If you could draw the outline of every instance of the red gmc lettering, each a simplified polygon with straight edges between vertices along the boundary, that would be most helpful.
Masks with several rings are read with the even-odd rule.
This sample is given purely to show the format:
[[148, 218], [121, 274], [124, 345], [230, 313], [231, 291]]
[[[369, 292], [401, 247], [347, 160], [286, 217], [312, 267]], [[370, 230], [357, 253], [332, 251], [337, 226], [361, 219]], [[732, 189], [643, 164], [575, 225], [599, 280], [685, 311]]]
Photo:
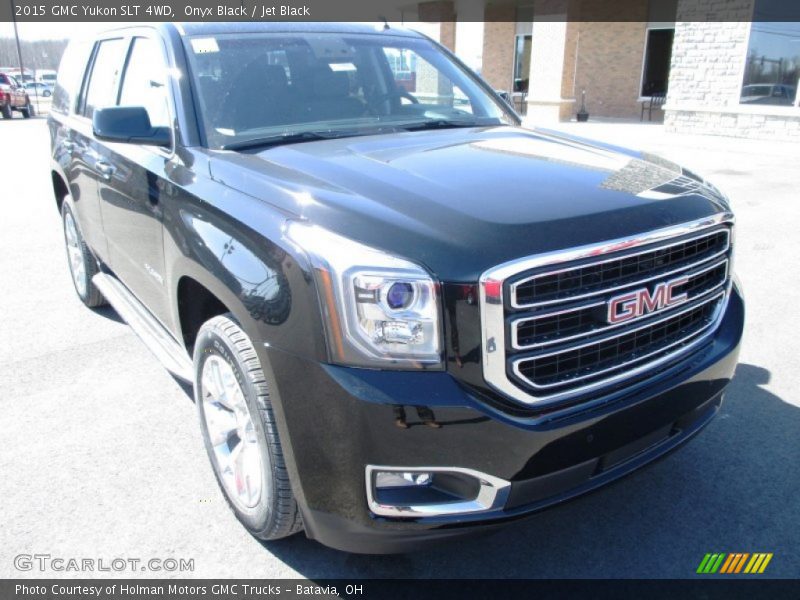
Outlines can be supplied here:
[[639, 301], [637, 292], [633, 292], [628, 294], [616, 297], [609, 302], [608, 322], [613, 323], [619, 323], [635, 317], [638, 312]]
[[608, 313], [607, 318], [608, 322], [614, 324], [622, 322], [670, 307], [688, 301], [687, 293], [676, 294], [676, 288], [688, 283], [688, 278], [684, 276], [668, 282], [658, 283], [652, 293], [646, 288], [624, 294], [611, 299], [608, 305]]

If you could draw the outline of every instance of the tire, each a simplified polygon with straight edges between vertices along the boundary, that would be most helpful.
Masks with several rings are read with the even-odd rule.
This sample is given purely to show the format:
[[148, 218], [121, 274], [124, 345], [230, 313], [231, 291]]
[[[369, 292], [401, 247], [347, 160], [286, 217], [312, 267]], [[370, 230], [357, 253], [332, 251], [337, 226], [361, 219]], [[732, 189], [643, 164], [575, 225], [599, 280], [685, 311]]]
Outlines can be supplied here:
[[9, 119], [13, 118], [12, 110], [10, 104], [5, 104], [0, 111], [0, 113], [4, 119]]
[[51, 92], [49, 90], [45, 90], [42, 95], [46, 98], [51, 96]]
[[201, 328], [196, 339], [194, 353], [194, 392], [203, 440], [217, 481], [229, 505], [239, 520], [252, 535], [263, 540], [276, 540], [295, 534], [303, 529], [302, 519], [290, 485], [270, 399], [270, 393], [263, 369], [250, 339], [237, 324], [231, 314], [211, 318]]
[[62, 218], [68, 262], [71, 277], [77, 295], [86, 306], [92, 308], [105, 305], [106, 301], [91, 279], [100, 271], [97, 262], [82, 237], [67, 202], [63, 202], [62, 207]]
[[35, 112], [34, 107], [31, 103], [29, 98], [27, 105], [20, 110], [22, 114], [23, 118], [27, 119], [34, 116]]

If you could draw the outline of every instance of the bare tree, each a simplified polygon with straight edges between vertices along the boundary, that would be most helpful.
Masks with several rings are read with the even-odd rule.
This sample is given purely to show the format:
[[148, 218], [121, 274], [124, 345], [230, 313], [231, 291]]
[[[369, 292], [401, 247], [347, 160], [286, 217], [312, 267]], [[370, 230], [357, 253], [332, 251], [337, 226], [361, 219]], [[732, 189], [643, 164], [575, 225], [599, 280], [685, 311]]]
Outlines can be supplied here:
[[[68, 40], [20, 40], [24, 66], [28, 69], [57, 69]], [[12, 37], [2, 37], [0, 41], [0, 67], [16, 67], [18, 62], [16, 51], [15, 42]]]

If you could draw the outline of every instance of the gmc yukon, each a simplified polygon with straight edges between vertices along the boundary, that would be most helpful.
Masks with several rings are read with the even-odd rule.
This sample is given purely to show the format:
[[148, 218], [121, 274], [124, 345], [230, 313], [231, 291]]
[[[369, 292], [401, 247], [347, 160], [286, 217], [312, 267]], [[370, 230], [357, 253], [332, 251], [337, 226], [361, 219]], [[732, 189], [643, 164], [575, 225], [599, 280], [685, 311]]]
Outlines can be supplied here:
[[734, 221], [726, 197], [702, 178], [659, 157], [525, 127], [506, 102], [444, 47], [413, 31], [340, 24], [192, 24], [117, 29], [70, 45], [60, 68], [50, 118], [53, 190], [63, 221], [69, 267], [77, 295], [90, 308], [109, 302], [173, 375], [192, 384], [202, 437], [220, 488], [238, 518], [255, 537], [271, 541], [299, 531], [331, 547], [362, 553], [398, 552], [507, 524], [610, 482], [669, 452], [696, 434], [717, 413], [735, 368], [744, 319], [743, 297], [733, 277]]

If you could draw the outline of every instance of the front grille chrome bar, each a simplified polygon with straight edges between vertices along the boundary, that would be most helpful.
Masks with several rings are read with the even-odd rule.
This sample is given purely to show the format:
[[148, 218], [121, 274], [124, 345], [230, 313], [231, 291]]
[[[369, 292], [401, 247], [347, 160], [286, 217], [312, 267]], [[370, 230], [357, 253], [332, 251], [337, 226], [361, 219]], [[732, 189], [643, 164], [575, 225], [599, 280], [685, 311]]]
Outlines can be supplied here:
[[[574, 271], [582, 268], [587, 265], [582, 265], [549, 271], [529, 277], [513, 283], [510, 287], [511, 301], [512, 307], [518, 309], [526, 309], [562, 303], [568, 301], [573, 301], [624, 289], [633, 285], [640, 285], [686, 271], [724, 255], [730, 250], [730, 232], [723, 230], [727, 235], [726, 243], [723, 249], [692, 264], [683, 266], [639, 280], [634, 283], [627, 283], [612, 287], [606, 287], [588, 293], [532, 303], [518, 303], [517, 298], [517, 290], [520, 286], [538, 278]], [[719, 230], [710, 233], [706, 233], [668, 245], [657, 247], [658, 250], [667, 249], [685, 243], [698, 240], [719, 233]], [[643, 254], [652, 250], [646, 250], [641, 252], [627, 254], [609, 259], [590, 263], [592, 265], [605, 264], [619, 260]]]

